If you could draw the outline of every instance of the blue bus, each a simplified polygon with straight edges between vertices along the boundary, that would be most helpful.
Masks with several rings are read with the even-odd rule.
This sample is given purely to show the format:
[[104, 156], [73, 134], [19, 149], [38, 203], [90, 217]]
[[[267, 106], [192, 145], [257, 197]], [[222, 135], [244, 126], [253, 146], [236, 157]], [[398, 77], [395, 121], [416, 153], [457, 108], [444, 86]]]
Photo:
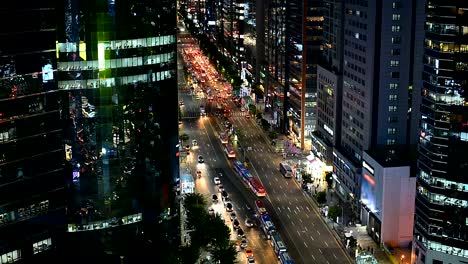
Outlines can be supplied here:
[[251, 177], [252, 178], [253, 178], [246, 167], [240, 161], [236, 160], [233, 163], [233, 165], [234, 169], [246, 184], [249, 185]]
[[287, 252], [281, 252], [279, 256], [280, 262], [282, 264], [293, 264], [295, 263], [292, 258], [291, 258]]
[[281, 237], [279, 234], [276, 233], [271, 236], [271, 243], [278, 258], [280, 258], [280, 254], [283, 252], [286, 252], [287, 250], [286, 246]]
[[267, 237], [267, 239], [270, 239], [272, 234], [273, 234], [276, 232], [276, 228], [273, 223], [269, 215], [267, 214], [263, 214], [265, 215], [261, 215], [260, 219], [261, 221], [261, 225], [262, 229]]

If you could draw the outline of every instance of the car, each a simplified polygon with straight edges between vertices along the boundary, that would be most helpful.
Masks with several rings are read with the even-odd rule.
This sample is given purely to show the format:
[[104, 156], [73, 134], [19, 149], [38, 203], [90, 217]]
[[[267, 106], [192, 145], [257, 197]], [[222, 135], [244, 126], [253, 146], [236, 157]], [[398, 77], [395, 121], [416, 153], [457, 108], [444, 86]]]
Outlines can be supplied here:
[[261, 215], [268, 214], [268, 212], [265, 207], [262, 201], [261, 200], [257, 200], [255, 201], [256, 205], [258, 211]]
[[221, 184], [221, 182], [219, 178], [220, 177], [214, 177], [214, 179], [213, 180], [216, 185], [217, 185]]
[[202, 174], [203, 173], [199, 170], [197, 170], [196, 173], [198, 178], [200, 178]]
[[255, 261], [254, 257], [247, 257], [247, 263], [250, 264], [254, 264], [255, 262]]
[[240, 228], [240, 224], [238, 220], [236, 219], [234, 219], [233, 224], [234, 229], [239, 229]]
[[223, 198], [228, 198], [228, 194], [224, 189], [221, 193], [221, 194]]
[[204, 163], [204, 160], [202, 156], [198, 156], [198, 163]]
[[242, 238], [240, 246], [242, 248], [246, 248], [247, 246], [247, 242], [246, 238]]
[[186, 144], [188, 145], [184, 145], [186, 146], [184, 147], [186, 152], [189, 152], [191, 148], [190, 145]]
[[226, 205], [226, 211], [228, 212], [232, 212], [233, 210], [233, 205], [230, 203], [226, 203], [225, 207]]
[[231, 203], [232, 204], [231, 202], [233, 201], [228, 197], [224, 198], [223, 197], [223, 201], [225, 205], [225, 207], [227, 203]]
[[241, 238], [245, 237], [245, 232], [240, 228], [238, 229], [237, 230], [237, 236]]
[[245, 117], [245, 118], [249, 119], [251, 117], [250, 114], [246, 114]]
[[214, 215], [214, 209], [210, 207], [209, 209], [209, 213], [210, 215]]
[[218, 187], [219, 192], [223, 192], [225, 190], [223, 184], [219, 184]]
[[197, 140], [193, 139], [195, 140], [192, 140], [192, 146], [197, 146], [198, 144]]
[[237, 219], [236, 213], [235, 212], [231, 212], [230, 214], [230, 218], [232, 222], [233, 221]]
[[253, 256], [253, 252], [251, 248], [250, 247], [246, 247], [245, 250], [245, 252], [247, 256], [247, 258], [253, 258], [254, 254]]
[[184, 101], [182, 100], [180, 100], [179, 103], [180, 106], [184, 106]]
[[245, 221], [245, 226], [249, 227], [253, 227], [254, 226], [254, 222], [250, 219], [248, 217]]
[[215, 194], [213, 194], [212, 197], [213, 203], [217, 203], [218, 201], [218, 196]]

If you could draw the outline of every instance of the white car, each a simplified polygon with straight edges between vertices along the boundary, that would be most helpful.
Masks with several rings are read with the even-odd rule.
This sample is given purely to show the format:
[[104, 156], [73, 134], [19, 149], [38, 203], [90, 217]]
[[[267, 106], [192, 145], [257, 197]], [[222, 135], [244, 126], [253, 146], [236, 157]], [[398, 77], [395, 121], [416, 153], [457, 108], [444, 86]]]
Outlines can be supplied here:
[[213, 179], [215, 184], [217, 185], [221, 184], [221, 182], [219, 178], [220, 177], [214, 177], [214, 179]]

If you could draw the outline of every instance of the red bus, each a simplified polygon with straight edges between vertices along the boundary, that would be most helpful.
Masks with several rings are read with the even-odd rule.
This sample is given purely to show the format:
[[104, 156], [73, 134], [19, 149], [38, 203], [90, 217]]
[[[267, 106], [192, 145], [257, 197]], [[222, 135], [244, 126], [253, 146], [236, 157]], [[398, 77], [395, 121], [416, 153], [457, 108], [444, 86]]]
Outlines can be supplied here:
[[266, 192], [264, 187], [263, 186], [259, 181], [254, 178], [250, 178], [249, 181], [249, 185], [251, 189], [257, 196], [261, 197], [266, 196]]
[[228, 158], [235, 158], [236, 156], [235, 152], [233, 148], [230, 144], [226, 144], [224, 147], [225, 152]]

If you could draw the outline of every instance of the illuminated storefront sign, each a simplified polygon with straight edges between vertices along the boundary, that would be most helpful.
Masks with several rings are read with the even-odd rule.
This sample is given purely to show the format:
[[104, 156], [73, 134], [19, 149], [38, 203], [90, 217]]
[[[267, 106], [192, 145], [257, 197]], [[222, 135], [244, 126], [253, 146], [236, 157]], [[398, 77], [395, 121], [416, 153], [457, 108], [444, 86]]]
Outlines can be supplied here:
[[374, 175], [374, 170], [367, 162], [363, 161], [362, 164], [363, 167], [367, 170], [373, 175]]

